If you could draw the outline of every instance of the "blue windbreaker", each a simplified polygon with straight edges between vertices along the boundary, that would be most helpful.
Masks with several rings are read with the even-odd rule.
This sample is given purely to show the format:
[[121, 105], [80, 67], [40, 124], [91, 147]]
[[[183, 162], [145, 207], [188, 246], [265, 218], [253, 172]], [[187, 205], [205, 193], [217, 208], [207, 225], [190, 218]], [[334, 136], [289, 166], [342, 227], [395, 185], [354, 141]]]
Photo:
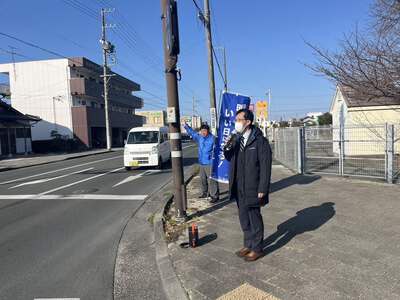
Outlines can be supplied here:
[[187, 132], [198, 145], [198, 154], [199, 164], [202, 165], [211, 165], [212, 163], [212, 153], [213, 153], [215, 137], [210, 133], [207, 137], [204, 137], [195, 131], [190, 127], [190, 126], [186, 125], [184, 127]]

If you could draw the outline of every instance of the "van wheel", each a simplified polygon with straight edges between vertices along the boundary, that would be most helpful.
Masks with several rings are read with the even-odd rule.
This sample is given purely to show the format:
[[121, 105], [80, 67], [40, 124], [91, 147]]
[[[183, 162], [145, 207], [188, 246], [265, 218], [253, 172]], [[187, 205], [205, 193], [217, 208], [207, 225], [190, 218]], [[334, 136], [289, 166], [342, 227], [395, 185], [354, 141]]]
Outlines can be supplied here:
[[158, 162], [157, 169], [161, 170], [163, 167], [162, 157], [160, 156], [158, 160]]
[[131, 167], [127, 166], [125, 166], [125, 170], [128, 171], [132, 170], [131, 169]]

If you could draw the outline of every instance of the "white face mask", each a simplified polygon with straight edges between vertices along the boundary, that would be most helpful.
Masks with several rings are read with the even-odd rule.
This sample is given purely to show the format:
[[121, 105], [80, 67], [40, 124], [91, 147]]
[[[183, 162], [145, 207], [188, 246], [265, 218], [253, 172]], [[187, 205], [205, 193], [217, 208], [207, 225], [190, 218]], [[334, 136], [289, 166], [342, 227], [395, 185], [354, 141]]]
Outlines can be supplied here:
[[243, 133], [243, 132], [245, 128], [246, 127], [242, 124], [244, 123], [239, 122], [235, 122], [235, 131], [239, 133], [239, 134]]

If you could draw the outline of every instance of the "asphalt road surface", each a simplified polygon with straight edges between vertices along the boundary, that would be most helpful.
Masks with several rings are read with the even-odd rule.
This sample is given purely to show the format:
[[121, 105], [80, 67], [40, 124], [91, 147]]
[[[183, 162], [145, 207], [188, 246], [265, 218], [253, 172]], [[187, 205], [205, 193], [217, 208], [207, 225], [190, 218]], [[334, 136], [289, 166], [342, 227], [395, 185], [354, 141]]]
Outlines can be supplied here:
[[[168, 167], [162, 171], [148, 168], [126, 171], [123, 167], [123, 152], [109, 153], [10, 171], [0, 173], [0, 299], [10, 300], [21, 299], [60, 298], [95, 299], [113, 299], [113, 281], [116, 253], [123, 228], [129, 219], [140, 206], [145, 198], [167, 182], [171, 177], [171, 171]], [[197, 151], [193, 144], [184, 144], [184, 162], [186, 167], [196, 162]]]

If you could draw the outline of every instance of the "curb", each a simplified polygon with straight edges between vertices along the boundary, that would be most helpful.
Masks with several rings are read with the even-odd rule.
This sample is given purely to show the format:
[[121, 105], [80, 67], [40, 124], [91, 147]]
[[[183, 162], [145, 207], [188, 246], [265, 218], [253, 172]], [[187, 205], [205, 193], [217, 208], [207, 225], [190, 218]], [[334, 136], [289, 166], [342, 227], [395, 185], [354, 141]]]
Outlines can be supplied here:
[[[154, 271], [159, 274], [162, 285], [161, 293], [163, 293], [166, 299], [178, 299], [187, 300], [188, 298], [185, 291], [176, 275], [168, 255], [166, 242], [164, 237], [163, 220], [163, 216], [165, 209], [173, 200], [173, 195], [164, 195], [172, 190], [172, 177], [146, 198], [140, 206], [132, 212], [132, 214], [128, 219], [121, 233], [116, 256], [114, 269], [113, 292], [113, 299], [121, 300], [131, 299], [132, 295], [126, 284], [121, 284], [121, 278], [129, 278], [132, 271], [128, 271], [123, 275], [117, 271], [124, 260], [131, 260], [135, 257], [130, 257], [128, 252], [123, 249], [128, 248], [135, 244], [129, 238], [135, 221], [134, 216], [144, 210], [149, 214], [154, 213], [153, 224], [153, 230], [150, 229], [151, 235], [150, 240], [153, 240], [155, 253]], [[194, 176], [197, 164], [188, 168], [185, 183], [189, 181]], [[134, 284], [134, 282], [129, 283]]]
[[[189, 300], [188, 294], [182, 285], [176, 273], [171, 260], [168, 253], [168, 247], [165, 239], [164, 230], [163, 220], [164, 214], [168, 206], [173, 202], [173, 196], [169, 196], [166, 200], [167, 200], [160, 211], [157, 212], [154, 218], [154, 231], [156, 254], [156, 263], [158, 268], [162, 283], [166, 298], [170, 300]], [[189, 174], [185, 181], [185, 185], [193, 178], [196, 172], [196, 168], [192, 166], [188, 173]]]
[[[101, 154], [110, 153], [114, 152], [114, 150], [108, 151], [109, 150], [105, 150], [103, 151], [94, 153], [79, 155], [65, 158], [57, 160], [41, 162], [42, 163], [36, 163], [28, 165], [23, 166], [11, 167], [7, 167], [1, 168], [0, 166], [0, 173], [3, 172], [7, 171], [20, 169], [32, 167], [36, 166], [49, 164], [57, 162], [65, 161], [79, 158], [91, 156]], [[118, 151], [120, 150], [115, 150]]]

